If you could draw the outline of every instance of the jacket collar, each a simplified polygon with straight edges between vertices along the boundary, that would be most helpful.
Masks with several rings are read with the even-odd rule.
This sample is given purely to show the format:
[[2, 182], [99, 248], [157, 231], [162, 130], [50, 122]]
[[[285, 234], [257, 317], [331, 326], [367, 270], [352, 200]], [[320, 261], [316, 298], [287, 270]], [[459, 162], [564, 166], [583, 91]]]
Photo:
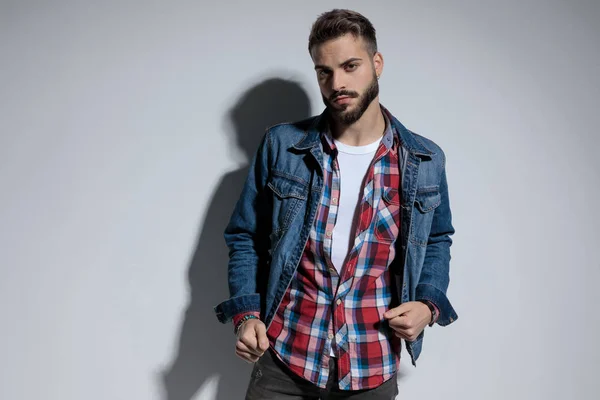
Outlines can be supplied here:
[[[437, 153], [429, 149], [415, 134], [410, 131], [402, 124], [382, 105], [380, 105], [381, 109], [389, 118], [399, 136], [401, 146], [410, 153], [417, 155], [433, 156]], [[310, 125], [305, 131], [305, 135], [300, 141], [292, 146], [298, 150], [306, 150], [319, 145], [320, 141], [320, 136], [327, 128], [328, 112], [326, 108], [319, 116], [316, 116]]]

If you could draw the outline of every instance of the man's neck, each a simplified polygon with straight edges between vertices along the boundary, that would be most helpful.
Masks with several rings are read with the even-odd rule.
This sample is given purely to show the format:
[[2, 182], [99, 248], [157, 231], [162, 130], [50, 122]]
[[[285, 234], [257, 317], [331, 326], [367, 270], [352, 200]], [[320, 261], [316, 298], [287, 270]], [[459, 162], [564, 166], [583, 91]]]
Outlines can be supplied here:
[[337, 140], [345, 144], [352, 146], [360, 146], [372, 143], [379, 139], [383, 135], [385, 128], [385, 122], [378, 99], [374, 99], [359, 120], [354, 123], [349, 125], [345, 125], [336, 120], [332, 120], [331, 128], [332, 136]]

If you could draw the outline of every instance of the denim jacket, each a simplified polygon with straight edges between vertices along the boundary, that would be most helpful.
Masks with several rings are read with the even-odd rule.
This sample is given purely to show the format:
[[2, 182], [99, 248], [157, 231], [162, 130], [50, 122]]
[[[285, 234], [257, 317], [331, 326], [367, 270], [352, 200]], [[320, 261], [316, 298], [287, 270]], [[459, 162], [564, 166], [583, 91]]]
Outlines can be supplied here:
[[[263, 321], [268, 329], [298, 265], [316, 215], [323, 188], [323, 150], [320, 135], [327, 117], [326, 110], [321, 115], [298, 122], [278, 124], [267, 129], [252, 160], [247, 178], [224, 234], [230, 257], [228, 268], [230, 297], [214, 307], [218, 321], [225, 323], [238, 313], [258, 310]], [[393, 273], [395, 300], [393, 306], [409, 301], [431, 300], [441, 311], [436, 323], [444, 327], [459, 318], [446, 296], [449, 280], [450, 249], [453, 231], [445, 167], [445, 153], [434, 142], [407, 129], [382, 106], [400, 138], [401, 204], [401, 222], [400, 235], [395, 242], [396, 256], [390, 267]], [[414, 366], [420, 354], [425, 330], [413, 341], [405, 341]]]

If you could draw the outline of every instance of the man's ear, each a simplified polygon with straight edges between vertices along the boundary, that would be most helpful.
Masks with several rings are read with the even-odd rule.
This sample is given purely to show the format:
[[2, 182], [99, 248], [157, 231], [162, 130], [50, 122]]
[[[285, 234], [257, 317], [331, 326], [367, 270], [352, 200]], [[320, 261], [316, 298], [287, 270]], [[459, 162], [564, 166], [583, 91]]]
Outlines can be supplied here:
[[382, 54], [380, 52], [376, 52], [373, 56], [373, 63], [375, 70], [375, 72], [378, 78], [381, 76], [383, 70], [384, 62]]

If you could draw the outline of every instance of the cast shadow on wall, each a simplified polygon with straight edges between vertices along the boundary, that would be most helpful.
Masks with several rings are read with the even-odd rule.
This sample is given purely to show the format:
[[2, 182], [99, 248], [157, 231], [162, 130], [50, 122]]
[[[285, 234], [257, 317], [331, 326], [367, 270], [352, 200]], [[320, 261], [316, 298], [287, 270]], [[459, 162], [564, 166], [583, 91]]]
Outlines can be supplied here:
[[[206, 381], [217, 374], [219, 378], [216, 400], [243, 399], [250, 377], [252, 365], [235, 356], [235, 338], [231, 322], [222, 325], [216, 317], [212, 307], [229, 297], [227, 281], [228, 251], [223, 238], [223, 233], [240, 193], [249, 169], [247, 165], [242, 168], [224, 175], [211, 198], [204, 222], [200, 228], [197, 245], [189, 267], [190, 300], [180, 332], [178, 347], [171, 365], [163, 372], [160, 383], [164, 389], [164, 400], [191, 400]], [[242, 95], [226, 116], [232, 121], [231, 146], [236, 146], [251, 160], [267, 127], [277, 123], [301, 120], [310, 116], [311, 108], [308, 95], [298, 83], [278, 78], [272, 78], [255, 85]], [[204, 171], [200, 173], [212, 173], [212, 171]]]

